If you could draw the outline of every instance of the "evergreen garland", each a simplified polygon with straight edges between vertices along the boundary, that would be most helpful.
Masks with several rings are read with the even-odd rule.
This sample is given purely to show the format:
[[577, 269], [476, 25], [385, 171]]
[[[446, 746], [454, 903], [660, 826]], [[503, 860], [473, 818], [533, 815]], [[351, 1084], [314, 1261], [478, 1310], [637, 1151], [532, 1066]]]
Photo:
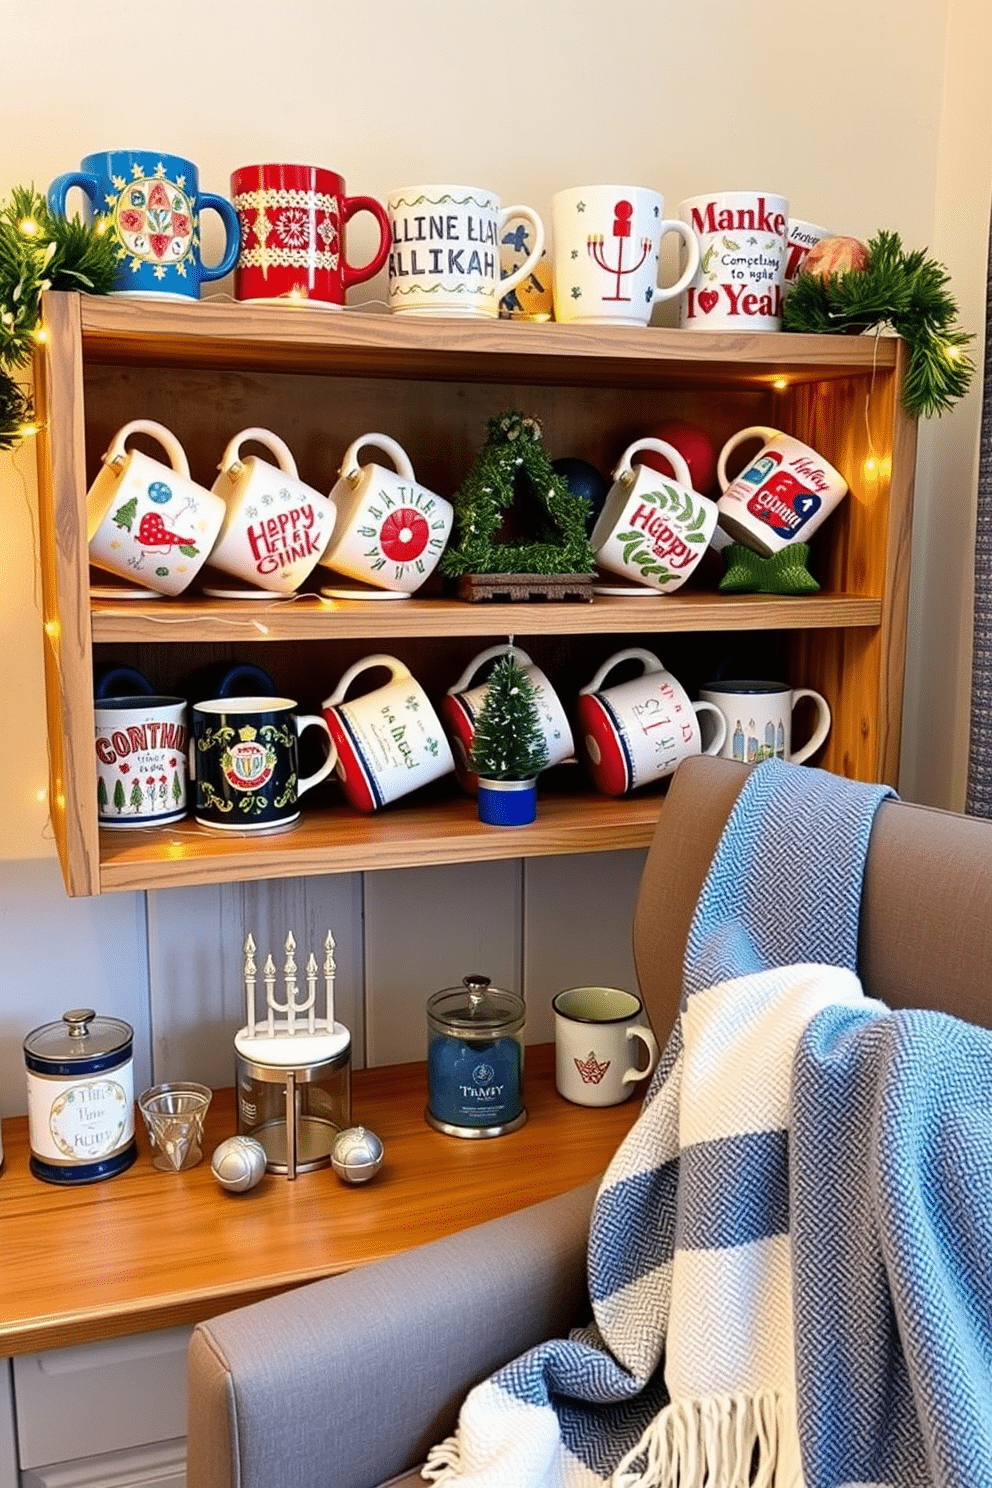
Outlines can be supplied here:
[[942, 415], [968, 390], [975, 366], [964, 349], [974, 336], [953, 327], [959, 310], [948, 288], [949, 278], [946, 269], [921, 250], [905, 253], [898, 234], [881, 231], [868, 242], [869, 260], [865, 269], [822, 277], [800, 271], [783, 305], [783, 328], [788, 331], [822, 333], [857, 333], [888, 323], [909, 347], [909, 363], [903, 393], [904, 407], [915, 416]]
[[0, 450], [16, 446], [32, 416], [31, 400], [8, 371], [28, 364], [35, 345], [42, 293], [49, 288], [105, 293], [112, 289], [117, 277], [118, 265], [114, 239], [100, 224], [92, 227], [75, 218], [70, 221], [50, 213], [43, 197], [32, 187], [17, 187], [0, 209]]
[[[564, 478], [555, 472], [542, 442], [541, 423], [536, 419], [511, 410], [488, 419], [487, 438], [466, 479], [452, 498], [455, 513], [453, 537], [439, 564], [440, 573], [452, 578], [467, 574], [518, 573], [551, 575], [594, 572], [594, 558], [587, 534], [588, 504], [572, 492]], [[497, 542], [497, 533], [504, 511], [512, 504], [520, 476], [526, 480], [537, 509], [538, 539], [525, 543]]]
[[520, 666], [512, 650], [498, 660], [488, 680], [487, 691], [476, 719], [469, 766], [481, 779], [506, 781], [530, 780], [548, 765], [548, 755], [540, 724], [540, 718], [531, 679]]

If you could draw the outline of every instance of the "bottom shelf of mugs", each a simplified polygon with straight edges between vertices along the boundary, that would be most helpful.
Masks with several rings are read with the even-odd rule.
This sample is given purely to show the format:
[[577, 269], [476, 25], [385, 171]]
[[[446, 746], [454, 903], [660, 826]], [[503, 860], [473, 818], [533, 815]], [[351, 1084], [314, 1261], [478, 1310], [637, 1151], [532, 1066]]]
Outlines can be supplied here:
[[302, 818], [291, 830], [279, 833], [228, 833], [209, 830], [188, 817], [168, 827], [130, 830], [100, 830], [100, 891], [155, 889], [239, 880], [253, 880], [511, 858], [633, 849], [650, 844], [665, 793], [665, 782], [620, 800], [591, 792], [575, 767], [563, 767], [539, 782], [536, 820], [527, 826], [492, 827], [479, 822], [476, 801], [448, 786], [399, 801], [374, 814], [362, 814], [342, 803], [303, 806]]

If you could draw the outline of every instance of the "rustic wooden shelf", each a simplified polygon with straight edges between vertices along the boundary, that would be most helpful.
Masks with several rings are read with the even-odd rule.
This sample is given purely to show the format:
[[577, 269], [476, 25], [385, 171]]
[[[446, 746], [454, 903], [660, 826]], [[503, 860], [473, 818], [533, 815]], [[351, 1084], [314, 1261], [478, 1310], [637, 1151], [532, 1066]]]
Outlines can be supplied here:
[[[42, 305], [47, 338], [36, 357], [51, 816], [69, 894], [193, 883], [643, 846], [652, 832], [659, 795], [614, 802], [572, 789], [542, 791], [538, 822], [513, 832], [481, 827], [471, 802], [454, 792], [401, 802], [368, 819], [315, 792], [297, 829], [279, 839], [213, 837], [191, 823], [147, 833], [99, 831], [93, 758], [93, 672], [98, 662], [139, 665], [185, 696], [199, 667], [249, 659], [268, 669], [304, 711], [314, 712], [349, 664], [368, 651], [386, 651], [403, 658], [436, 704], [477, 647], [510, 634], [546, 656], [545, 668], [567, 703], [606, 655], [630, 645], [662, 647], [686, 665], [744, 637], [753, 642], [754, 666], [827, 696], [834, 722], [817, 763], [850, 777], [898, 782], [916, 426], [901, 405], [906, 349], [896, 338], [726, 334], [509, 322], [423, 321], [373, 312], [205, 301], [178, 304], [48, 293]], [[550, 452], [579, 456], [608, 471], [627, 444], [671, 416], [702, 422], [718, 445], [744, 425], [771, 425], [804, 438], [845, 474], [851, 492], [813, 542], [820, 593], [808, 597], [720, 596], [709, 554], [684, 594], [638, 599], [597, 597], [590, 603], [471, 604], [432, 593], [391, 604], [323, 599], [315, 590], [288, 601], [237, 602], [190, 596], [150, 602], [90, 599], [85, 495], [115, 430], [133, 418], [155, 418], [176, 432], [199, 482], [211, 485], [224, 444], [240, 428], [268, 426], [289, 443], [307, 483], [329, 491], [345, 447], [362, 431], [387, 431], [405, 447], [423, 484], [450, 494], [462, 480], [493, 412], [523, 408], [541, 420]]]

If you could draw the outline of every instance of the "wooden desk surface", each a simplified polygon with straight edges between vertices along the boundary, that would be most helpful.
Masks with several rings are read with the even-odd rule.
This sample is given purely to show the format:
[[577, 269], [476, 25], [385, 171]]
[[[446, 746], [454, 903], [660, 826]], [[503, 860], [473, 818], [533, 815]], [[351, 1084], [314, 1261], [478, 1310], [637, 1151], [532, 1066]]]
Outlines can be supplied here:
[[164, 1174], [153, 1168], [145, 1130], [139, 1119], [137, 1160], [127, 1172], [104, 1182], [62, 1188], [32, 1177], [26, 1118], [15, 1118], [2, 1125], [6, 1162], [0, 1177], [0, 1358], [196, 1321], [304, 1282], [344, 1271], [556, 1195], [599, 1175], [639, 1112], [639, 1097], [603, 1110], [575, 1107], [558, 1096], [553, 1082], [553, 1045], [526, 1050], [525, 1095], [529, 1121], [518, 1131], [495, 1139], [460, 1140], [432, 1131], [423, 1119], [427, 1078], [423, 1062], [354, 1072], [351, 1118], [379, 1134], [385, 1146], [385, 1164], [374, 1180], [358, 1187], [344, 1184], [329, 1167], [291, 1180], [269, 1173], [253, 1191], [237, 1196], [221, 1189], [210, 1172], [209, 1157], [217, 1143], [236, 1129], [233, 1090], [216, 1091], [207, 1120], [203, 1163], [183, 1174]]

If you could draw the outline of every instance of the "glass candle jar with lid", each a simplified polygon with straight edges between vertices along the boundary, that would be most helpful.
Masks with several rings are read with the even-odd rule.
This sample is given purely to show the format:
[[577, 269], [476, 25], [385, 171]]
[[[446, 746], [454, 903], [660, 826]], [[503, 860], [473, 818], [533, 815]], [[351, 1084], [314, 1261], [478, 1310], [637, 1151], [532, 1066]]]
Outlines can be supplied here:
[[523, 1089], [525, 1003], [516, 993], [492, 986], [489, 977], [466, 975], [461, 986], [440, 991], [428, 999], [428, 1101], [425, 1118], [432, 1127], [447, 1134], [467, 1138], [493, 1137], [517, 1130], [526, 1120]]
[[133, 1080], [133, 1029], [121, 1019], [97, 1016], [91, 1008], [67, 1011], [60, 1021], [43, 1025], [28, 1034], [23, 1043], [27, 1075], [28, 1118], [32, 1173], [45, 1181], [65, 1185], [91, 1182], [113, 1176], [127, 1169], [136, 1157]]

